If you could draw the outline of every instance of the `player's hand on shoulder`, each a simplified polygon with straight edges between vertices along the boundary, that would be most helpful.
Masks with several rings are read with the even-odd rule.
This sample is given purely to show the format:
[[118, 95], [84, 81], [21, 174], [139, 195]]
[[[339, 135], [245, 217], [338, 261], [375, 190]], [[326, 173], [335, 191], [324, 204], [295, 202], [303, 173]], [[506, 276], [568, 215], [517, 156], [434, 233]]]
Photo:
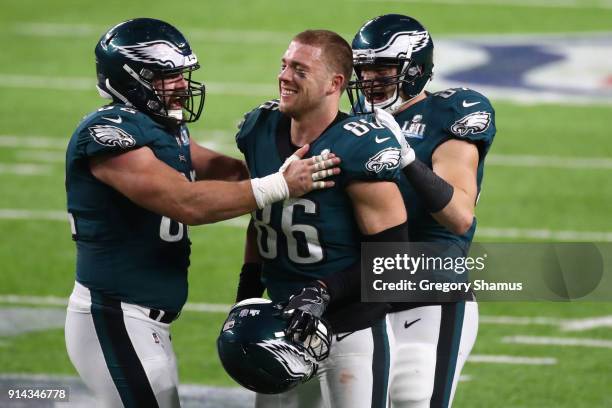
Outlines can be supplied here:
[[289, 302], [283, 311], [283, 318], [290, 320], [285, 334], [296, 341], [303, 341], [316, 331], [318, 324], [330, 301], [330, 296], [326, 289], [320, 282], [317, 281], [304, 287], [300, 293], [289, 298]]
[[299, 149], [291, 156], [284, 163], [279, 170], [283, 174], [289, 190], [290, 197], [299, 197], [313, 190], [334, 187], [334, 181], [324, 180], [341, 172], [338, 166], [341, 160], [332, 153], [328, 153], [315, 156], [305, 159], [303, 157], [309, 149], [309, 145], [305, 145]]
[[403, 134], [401, 128], [393, 116], [393, 115], [382, 109], [375, 107], [374, 110], [374, 116], [377, 122], [390, 130], [395, 137], [401, 148], [401, 152], [400, 167], [403, 168], [407, 166], [415, 160], [415, 152], [409, 144]]

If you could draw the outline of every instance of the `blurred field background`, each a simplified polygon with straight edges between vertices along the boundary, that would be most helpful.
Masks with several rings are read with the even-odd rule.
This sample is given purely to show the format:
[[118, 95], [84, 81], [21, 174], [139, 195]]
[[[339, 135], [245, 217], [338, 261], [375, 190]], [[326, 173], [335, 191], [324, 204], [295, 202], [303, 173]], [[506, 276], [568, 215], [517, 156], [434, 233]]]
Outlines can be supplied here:
[[[187, 37], [203, 65], [197, 76], [208, 85], [204, 117], [190, 128], [194, 138], [231, 155], [239, 155], [233, 141], [234, 129], [245, 112], [276, 95], [276, 79], [280, 58], [293, 34], [308, 28], [326, 28], [341, 32], [348, 40], [367, 19], [393, 11], [416, 17], [429, 29], [437, 48], [436, 67], [440, 76], [430, 89], [439, 91], [453, 82], [448, 69], [466, 62], [461, 51], [473, 43], [531, 43], [531, 38], [554, 40], [561, 46], [576, 39], [598, 46], [581, 48], [574, 70], [562, 71], [561, 91], [547, 101], [537, 98], [538, 88], [517, 96], [511, 89], [492, 88], [491, 98], [497, 113], [498, 133], [487, 165], [482, 195], [478, 207], [478, 241], [612, 241], [612, 140], [611, 136], [612, 72], [591, 72], [594, 61], [612, 56], [612, 3], [608, 0], [536, 0], [532, 1], [466, 0], [398, 1], [363, 0], [286, 2], [270, 0], [185, 1], [178, 3], [3, 0], [0, 18], [0, 232], [0, 378], [18, 374], [76, 376], [64, 350], [61, 304], [73, 288], [75, 251], [65, 213], [63, 166], [65, 144], [82, 116], [103, 104], [96, 91], [93, 49], [101, 33], [121, 20], [143, 16], [159, 18], [175, 24]], [[465, 367], [454, 407], [611, 407], [612, 362], [612, 303], [481, 303], [482, 321], [472, 360]], [[241, 261], [245, 219], [190, 229], [193, 244], [189, 306], [174, 326], [173, 337], [182, 383], [233, 386], [216, 359], [215, 340], [227, 305], [232, 302]]]

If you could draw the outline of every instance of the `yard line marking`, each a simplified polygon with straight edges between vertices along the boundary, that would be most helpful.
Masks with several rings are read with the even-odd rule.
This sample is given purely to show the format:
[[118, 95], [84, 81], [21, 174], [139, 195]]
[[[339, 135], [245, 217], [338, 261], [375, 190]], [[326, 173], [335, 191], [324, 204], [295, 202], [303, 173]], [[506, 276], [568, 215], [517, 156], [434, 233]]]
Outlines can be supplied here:
[[[69, 294], [65, 297], [51, 296], [19, 295], [15, 294], [4, 294], [0, 296], [0, 303], [9, 304], [24, 304], [36, 306], [67, 306]], [[184, 310], [189, 311], [207, 313], [228, 313], [232, 305], [228, 304], [200, 303], [193, 303], [189, 302], [184, 306]]]
[[487, 165], [518, 167], [539, 167], [550, 168], [573, 169], [612, 169], [612, 158], [586, 158], [572, 157], [550, 156], [518, 155], [501, 155], [491, 154], [486, 159]]
[[30, 136], [8, 135], [0, 135], [0, 147], [38, 148], [66, 149], [68, 143], [68, 139], [40, 136]]
[[470, 355], [467, 360], [469, 363], [489, 363], [504, 364], [527, 365], [553, 365], [557, 364], [557, 359], [548, 357], [526, 357], [506, 355]]
[[67, 306], [68, 298], [69, 297], [46, 296], [14, 295], [16, 294], [5, 294], [0, 296], [0, 303], [17, 304], [29, 304], [37, 306]]
[[[58, 90], [77, 91], [95, 91], [95, 81], [90, 78], [25, 75], [0, 74], [0, 87], [9, 88], [17, 88]], [[206, 82], [206, 91], [212, 94], [244, 96], [256, 96], [271, 97], [277, 94], [278, 91], [273, 84], [238, 83], [238, 82], [225, 83], [217, 82]]]
[[[413, 3], [430, 3], [449, 5], [471, 5], [494, 6], [520, 7], [537, 8], [547, 7], [554, 8], [589, 9], [608, 9], [612, 8], [612, 3], [608, 1], [602, 1], [589, 3], [585, 4], [581, 1], [571, 0], [510, 0], [412, 0]], [[396, 3], [405, 3], [405, 0], [351, 0], [355, 2]]]
[[18, 159], [19, 159], [49, 163], [65, 163], [65, 153], [56, 151], [34, 150], [21, 150], [15, 154]]
[[35, 175], [41, 175], [50, 174], [52, 170], [51, 167], [44, 165], [24, 163], [23, 164], [5, 163], [0, 163], [0, 174], [8, 174], [28, 176]]
[[8, 219], [15, 220], [19, 219], [32, 220], [46, 220], [68, 222], [68, 216], [67, 211], [43, 210], [9, 209], [5, 208], [0, 210], [0, 219]]
[[608, 232], [578, 231], [556, 231], [545, 229], [529, 229], [507, 228], [500, 228], [482, 227], [477, 229], [476, 233], [477, 237], [506, 238], [524, 238], [561, 241], [583, 241], [606, 242], [612, 242], [612, 233]]
[[595, 348], [608, 348], [612, 349], [612, 341], [608, 340], [585, 338], [573, 338], [555, 337], [525, 336], [519, 335], [517, 336], [507, 336], [502, 338], [502, 343], [513, 344], [544, 345], [569, 346], [573, 346]]
[[[551, 317], [535, 316], [501, 316], [483, 315], [479, 317], [479, 322], [483, 324], [518, 325], [542, 325], [559, 326], [560, 329], [566, 331], [583, 331], [596, 328], [605, 327], [612, 327], [612, 316], [603, 316], [573, 319], [563, 319]], [[36, 306], [66, 306], [68, 295], [65, 297], [24, 295], [10, 294], [0, 295], [0, 303], [13, 304], [28, 304]], [[183, 307], [186, 311], [210, 313], [226, 313], [231, 309], [231, 304], [199, 303], [189, 302]], [[54, 215], [66, 218], [65, 213]], [[50, 217], [55, 216], [50, 213]]]
[[560, 241], [577, 241], [600, 242], [612, 242], [612, 232], [578, 231], [565, 231], [561, 230], [557, 231], [546, 229], [529, 229], [509, 228], [479, 227], [476, 231], [476, 237], [503, 238], [523, 238], [547, 240]]
[[[587, 169], [608, 170], [612, 169], [612, 158], [606, 157], [591, 157], [523, 155], [503, 154], [493, 154], [486, 157], [487, 165], [492, 166], [527, 167], [569, 169]], [[34, 136], [0, 135], [0, 147], [37, 148], [60, 149], [65, 150], [69, 140], [56, 137]], [[218, 148], [234, 148], [233, 136], [235, 132], [222, 129], [214, 129], [200, 132], [197, 137], [198, 143], [204, 144]], [[261, 92], [268, 85], [261, 85]], [[0, 73], [0, 83], [2, 76]]]
[[585, 331], [600, 328], [612, 328], [612, 315], [581, 318], [569, 319], [563, 319], [551, 317], [535, 316], [492, 316], [486, 315], [479, 317], [479, 322], [483, 324], [518, 325], [540, 325], [557, 326], [560, 330], [568, 332], [575, 331]]
[[[233, 44], [266, 44], [287, 45], [290, 41], [294, 33], [257, 30], [231, 30], [227, 29], [209, 30], [194, 28], [184, 28], [181, 30], [192, 42], [196, 41], [220, 43]], [[45, 37], [64, 37], [66, 38], [99, 36], [106, 31], [111, 27], [101, 25], [70, 23], [58, 23], [46, 22], [41, 23], [21, 22], [13, 25], [12, 29], [14, 33], [26, 36]]]
[[479, 322], [486, 324], [516, 325], [559, 325], [562, 323], [562, 319], [557, 318], [545, 317], [536, 316], [536, 317], [507, 316], [485, 316], [479, 316]]
[[580, 319], [571, 319], [561, 322], [561, 330], [566, 331], [584, 331], [603, 327], [608, 328], [612, 328], [612, 315], [604, 316], [588, 318]]
[[[477, 230], [477, 237], [500, 238], [525, 238], [558, 241], [576, 241], [599, 242], [612, 242], [612, 232], [576, 231], [557, 231], [545, 229], [527, 229], [505, 228], [479, 227]], [[0, 208], [0, 219], [52, 220], [62, 221], [66, 221], [65, 212], [57, 210], [33, 210]], [[249, 219], [248, 215], [211, 224], [204, 225], [204, 227], [217, 226], [221, 227], [244, 228], [248, 225]], [[2, 168], [0, 164], [0, 174]]]

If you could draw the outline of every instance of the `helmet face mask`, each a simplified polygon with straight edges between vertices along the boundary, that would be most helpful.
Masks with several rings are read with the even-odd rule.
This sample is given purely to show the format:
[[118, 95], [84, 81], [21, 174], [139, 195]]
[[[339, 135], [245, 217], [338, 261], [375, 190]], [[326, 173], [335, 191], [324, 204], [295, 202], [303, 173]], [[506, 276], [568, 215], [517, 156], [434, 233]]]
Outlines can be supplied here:
[[[193, 72], [199, 68], [199, 65], [195, 65], [178, 72], [166, 73], [153, 79], [151, 84], [154, 92], [158, 97], [158, 101], [152, 100], [148, 102], [148, 107], [152, 110], [159, 111], [161, 115], [171, 117], [180, 122], [188, 123], [196, 121], [202, 113], [205, 97], [205, 87], [203, 83], [193, 80], [192, 77]], [[185, 81], [186, 87], [179, 88], [167, 87], [168, 82], [173, 83], [177, 81]]]
[[[192, 73], [199, 68], [197, 57], [192, 51], [185, 37], [173, 26], [160, 20], [140, 18], [118, 24], [102, 36], [95, 49], [98, 81], [97, 88], [102, 96], [138, 109], [165, 125], [173, 125], [196, 121], [202, 113], [205, 97], [205, 88], [203, 84], [192, 79]], [[171, 87], [164, 85], [171, 80], [181, 79], [181, 86]]]
[[[349, 83], [347, 94], [355, 114], [372, 112], [374, 107], [379, 107], [393, 113], [409, 101], [421, 93], [433, 74], [433, 44], [428, 32], [418, 21], [406, 16], [393, 14], [373, 18], [361, 27], [352, 42], [355, 79]], [[395, 75], [379, 76], [373, 79], [365, 78], [363, 74], [365, 70], [383, 69], [387, 67], [396, 67]], [[388, 86], [395, 85], [395, 92], [383, 101], [380, 97], [372, 98], [371, 95], [380, 96], [381, 85]]]
[[259, 393], [272, 394], [284, 392], [310, 379], [316, 374], [319, 362], [328, 356], [331, 343], [331, 331], [324, 321], [319, 324], [317, 332], [302, 342], [297, 342], [284, 335], [288, 322], [282, 319], [282, 307], [265, 299], [254, 298], [242, 301], [232, 308], [217, 340], [218, 353], [225, 370], [233, 379], [246, 388]]

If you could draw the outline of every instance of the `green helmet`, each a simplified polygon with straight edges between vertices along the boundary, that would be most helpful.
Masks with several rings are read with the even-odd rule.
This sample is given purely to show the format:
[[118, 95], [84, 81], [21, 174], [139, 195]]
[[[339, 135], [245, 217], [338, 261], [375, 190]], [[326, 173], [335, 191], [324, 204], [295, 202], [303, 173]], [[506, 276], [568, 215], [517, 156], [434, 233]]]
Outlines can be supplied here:
[[[204, 84], [191, 80], [192, 72], [199, 68], [198, 60], [185, 37], [173, 26], [163, 21], [147, 18], [139, 18], [123, 22], [113, 27], [101, 37], [95, 48], [97, 77], [97, 87], [101, 96], [136, 108], [165, 124], [176, 124], [196, 121], [202, 113], [205, 95]], [[163, 89], [164, 81], [158, 81], [162, 87], [154, 88], [154, 81], [166, 78], [175, 78], [182, 74], [188, 86], [184, 89]], [[171, 109], [167, 102], [170, 98], [180, 101], [181, 109]]]
[[283, 306], [261, 298], [251, 298], [238, 303], [232, 308], [217, 340], [218, 353], [223, 366], [228, 374], [236, 381], [247, 389], [260, 393], [269, 394], [281, 393], [309, 380], [316, 374], [319, 362], [328, 356], [331, 343], [331, 330], [324, 321], [320, 321], [316, 333], [312, 335], [303, 343], [291, 340], [285, 334], [288, 322], [282, 319]]
[[[356, 80], [349, 82], [348, 96], [355, 113], [363, 113], [372, 111], [374, 107], [385, 109], [392, 113], [405, 103], [419, 94], [424, 88], [433, 75], [433, 42], [426, 28], [413, 18], [397, 14], [387, 14], [370, 20], [363, 25], [355, 36], [352, 42], [354, 70], [356, 75]], [[368, 102], [364, 91], [370, 91], [375, 89], [375, 82], [379, 85], [396, 85], [396, 91], [392, 97], [382, 102], [376, 104]], [[363, 80], [361, 73], [364, 66], [384, 66], [397, 67], [397, 74], [374, 80]]]

